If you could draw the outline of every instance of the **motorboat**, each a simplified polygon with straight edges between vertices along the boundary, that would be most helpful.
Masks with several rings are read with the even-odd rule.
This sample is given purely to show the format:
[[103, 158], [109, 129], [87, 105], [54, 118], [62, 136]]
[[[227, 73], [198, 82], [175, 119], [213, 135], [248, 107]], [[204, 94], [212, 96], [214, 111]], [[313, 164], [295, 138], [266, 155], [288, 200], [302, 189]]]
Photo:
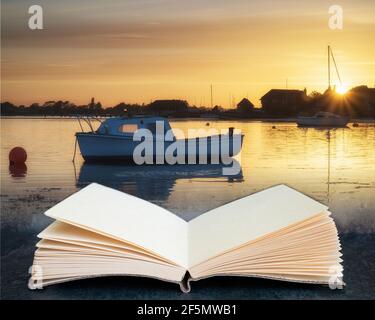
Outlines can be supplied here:
[[[76, 132], [77, 141], [83, 158], [87, 161], [124, 161], [137, 162], [134, 154], [140, 150], [141, 144], [144, 152], [149, 151], [152, 153], [152, 164], [171, 164], [165, 159], [176, 157], [180, 159], [184, 158], [186, 163], [197, 163], [201, 164], [205, 157], [209, 163], [212, 163], [212, 159], [217, 160], [218, 158], [223, 161], [223, 155], [233, 157], [241, 151], [244, 135], [235, 133], [234, 128], [229, 128], [227, 133], [201, 137], [197, 137], [182, 139], [177, 139], [174, 135], [168, 120], [162, 117], [132, 116], [134, 117], [120, 117], [108, 118], [101, 122], [98, 129], [94, 130], [92, 125], [88, 122], [91, 130], [85, 133], [80, 122], [82, 132]], [[151, 138], [140, 138], [142, 132], [147, 132], [151, 134]], [[145, 131], [140, 129], [148, 129]]]

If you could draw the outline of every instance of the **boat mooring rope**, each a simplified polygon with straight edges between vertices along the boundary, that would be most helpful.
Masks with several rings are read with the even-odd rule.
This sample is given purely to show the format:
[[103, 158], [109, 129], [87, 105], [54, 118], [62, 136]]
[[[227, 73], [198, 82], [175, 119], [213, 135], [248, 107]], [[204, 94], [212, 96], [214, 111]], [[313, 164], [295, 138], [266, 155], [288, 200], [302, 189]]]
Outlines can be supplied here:
[[76, 136], [75, 142], [74, 153], [72, 161], [74, 164], [75, 160], [77, 146], [77, 138]]

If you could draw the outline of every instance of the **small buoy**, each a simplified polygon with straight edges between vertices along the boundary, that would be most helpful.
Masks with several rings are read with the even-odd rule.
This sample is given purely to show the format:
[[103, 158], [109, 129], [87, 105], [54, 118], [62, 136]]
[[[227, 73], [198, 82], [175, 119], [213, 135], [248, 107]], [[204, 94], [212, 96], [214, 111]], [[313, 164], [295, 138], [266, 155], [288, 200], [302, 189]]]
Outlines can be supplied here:
[[359, 127], [359, 124], [357, 123], [353, 123], [353, 127]]
[[276, 129], [276, 126], [272, 126], [272, 129]]
[[10, 164], [20, 164], [25, 163], [27, 158], [27, 154], [25, 150], [21, 147], [16, 147], [12, 149], [9, 154], [9, 160]]

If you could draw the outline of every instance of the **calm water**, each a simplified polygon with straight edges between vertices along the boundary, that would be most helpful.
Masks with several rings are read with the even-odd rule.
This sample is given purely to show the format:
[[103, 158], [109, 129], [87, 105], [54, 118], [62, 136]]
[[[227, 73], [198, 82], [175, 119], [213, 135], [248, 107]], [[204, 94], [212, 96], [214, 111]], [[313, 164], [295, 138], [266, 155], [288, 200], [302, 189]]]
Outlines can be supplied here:
[[[76, 120], [66, 119], [1, 119], [1, 177], [3, 206], [18, 197], [38, 211], [38, 193], [44, 198], [51, 198], [51, 207], [57, 199], [61, 199], [92, 182], [97, 182], [129, 193], [163, 206], [188, 220], [203, 212], [228, 202], [276, 184], [285, 183], [329, 205], [341, 232], [349, 232], [370, 233], [375, 232], [375, 124], [362, 124], [357, 128], [350, 128], [330, 130], [306, 129], [297, 128], [294, 123], [271, 123], [236, 121], [209, 121], [211, 128], [222, 129], [233, 126], [242, 130], [245, 136], [242, 152], [239, 158], [242, 170], [237, 176], [231, 177], [223, 176], [220, 166], [149, 166], [145, 167], [84, 164], [78, 152], [74, 165], [72, 161], [74, 146], [74, 133], [80, 129]], [[24, 147], [28, 153], [27, 167], [9, 171], [7, 158], [9, 150], [16, 145]], [[188, 128], [206, 128], [206, 121], [171, 121], [172, 127], [181, 129], [187, 132]]]

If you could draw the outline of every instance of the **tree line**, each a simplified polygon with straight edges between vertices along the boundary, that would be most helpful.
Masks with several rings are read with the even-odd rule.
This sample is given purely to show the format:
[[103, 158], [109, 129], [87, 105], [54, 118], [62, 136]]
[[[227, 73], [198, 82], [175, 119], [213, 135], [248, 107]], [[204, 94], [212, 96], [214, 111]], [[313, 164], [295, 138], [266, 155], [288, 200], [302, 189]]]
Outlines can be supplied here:
[[[34, 103], [28, 106], [22, 105], [15, 105], [9, 102], [1, 102], [1, 114], [5, 116], [41, 116], [45, 117], [56, 116], [66, 117], [79, 116], [113, 116], [136, 115], [158, 115], [184, 117], [200, 117], [204, 115], [209, 115], [226, 118], [240, 118], [285, 117], [314, 114], [320, 111], [326, 111], [354, 117], [375, 117], [375, 88], [369, 88], [365, 86], [358, 86], [350, 90], [344, 95], [340, 95], [333, 89], [329, 89], [322, 93], [314, 91], [307, 96], [306, 91], [292, 90], [283, 90], [271, 89], [262, 99], [262, 108], [256, 108], [246, 97], [240, 101], [235, 109], [227, 109], [217, 105], [212, 108], [192, 106], [183, 100], [156, 100], [148, 104], [133, 104], [122, 102], [112, 107], [103, 107], [101, 103], [96, 101], [92, 98], [90, 103], [83, 105], [77, 105], [69, 101], [48, 101], [42, 104]], [[290, 99], [295, 97], [297, 93], [298, 99]]]

